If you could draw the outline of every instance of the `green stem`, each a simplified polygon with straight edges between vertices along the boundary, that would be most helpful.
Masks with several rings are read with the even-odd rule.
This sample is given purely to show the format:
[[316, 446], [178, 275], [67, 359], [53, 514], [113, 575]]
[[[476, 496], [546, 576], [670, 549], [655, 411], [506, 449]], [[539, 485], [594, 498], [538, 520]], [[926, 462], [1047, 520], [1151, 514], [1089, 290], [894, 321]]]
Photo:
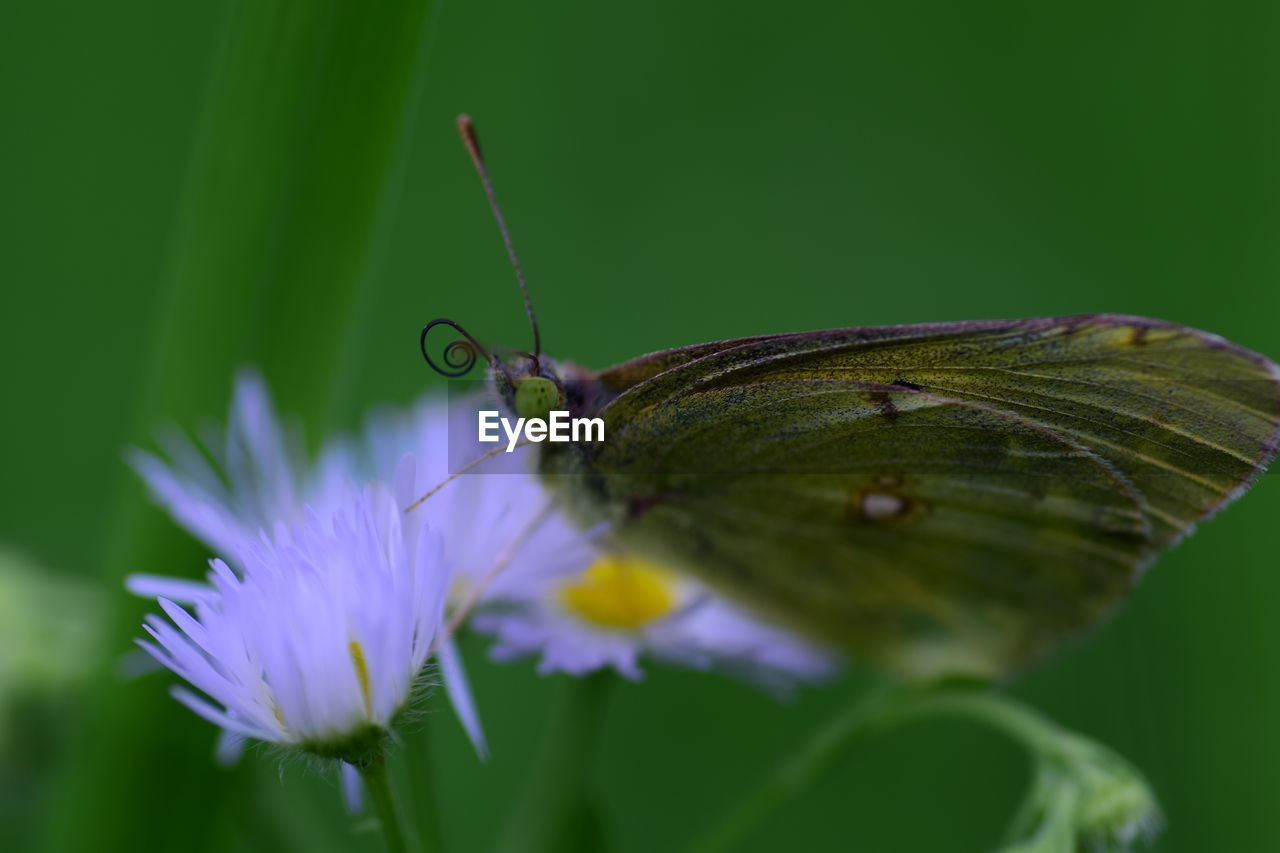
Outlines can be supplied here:
[[599, 850], [599, 845], [588, 840], [594, 828], [586, 778], [595, 750], [609, 688], [617, 677], [611, 672], [600, 672], [583, 678], [568, 679], [559, 709], [553, 717], [545, 746], [525, 784], [523, 795], [505, 826], [496, 849], [505, 853], [563, 853], [570, 850]]
[[[928, 717], [951, 716], [966, 718], [991, 726], [1024, 745], [1037, 763], [1037, 785], [1053, 787], [1055, 796], [1028, 798], [1034, 809], [1025, 810], [1016, 823], [1020, 831], [1029, 828], [1040, 816], [1040, 803], [1049, 802], [1057, 811], [1057, 817], [1044, 823], [1046, 833], [1076, 832], [1073, 822], [1062, 817], [1064, 808], [1074, 815], [1079, 789], [1060, 783], [1059, 773], [1102, 800], [1103, 817], [1092, 819], [1103, 826], [1131, 821], [1157, 821], [1158, 808], [1137, 771], [1111, 750], [1064, 728], [1028, 706], [992, 689], [952, 686], [885, 689], [859, 701], [831, 720], [767, 779], [712, 824], [685, 853], [723, 853], [740, 844], [783, 804], [807, 788], [846, 747], [865, 734]], [[1052, 846], [1009, 848], [1020, 850], [1056, 849], [1067, 842], [1053, 834], [1031, 841]], [[1113, 789], [1127, 785], [1121, 792], [1131, 801], [1109, 806], [1105, 798], [1120, 799]], [[1105, 810], [1126, 807], [1135, 817], [1114, 817]]]
[[918, 692], [908, 696], [894, 707], [894, 723], [906, 722], [915, 718], [935, 716], [956, 716], [969, 718], [1003, 732], [1022, 743], [1033, 755], [1056, 756], [1074, 739], [1070, 733], [1037, 711], [1004, 694], [989, 690], [973, 689], [949, 690], [944, 689]]
[[386, 766], [385, 757], [380, 756], [373, 761], [360, 767], [359, 771], [365, 783], [379, 820], [388, 853], [408, 853], [409, 849], [404, 823], [395, 800]]
[[412, 757], [409, 763], [411, 791], [414, 817], [423, 848], [428, 853], [444, 849], [436, 794], [435, 769], [432, 759], [431, 731], [423, 732], [422, 745]]
[[723, 814], [686, 849], [687, 853], [722, 853], [733, 849], [749, 836], [783, 804], [807, 788], [831, 763], [839, 754], [861, 736], [872, 730], [884, 717], [884, 708], [892, 703], [893, 692], [883, 688], [862, 696], [816, 731], [813, 736], [775, 770], [773, 774]]

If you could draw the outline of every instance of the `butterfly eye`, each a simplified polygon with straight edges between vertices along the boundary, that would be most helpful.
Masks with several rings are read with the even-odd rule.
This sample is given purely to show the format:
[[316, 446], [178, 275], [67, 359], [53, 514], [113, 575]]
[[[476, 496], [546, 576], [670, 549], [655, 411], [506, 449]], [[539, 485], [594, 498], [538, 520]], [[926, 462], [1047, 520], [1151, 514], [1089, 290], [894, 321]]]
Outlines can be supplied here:
[[514, 405], [518, 417], [546, 419], [551, 411], [562, 402], [562, 395], [556, 383], [547, 377], [535, 376], [520, 380], [515, 388]]

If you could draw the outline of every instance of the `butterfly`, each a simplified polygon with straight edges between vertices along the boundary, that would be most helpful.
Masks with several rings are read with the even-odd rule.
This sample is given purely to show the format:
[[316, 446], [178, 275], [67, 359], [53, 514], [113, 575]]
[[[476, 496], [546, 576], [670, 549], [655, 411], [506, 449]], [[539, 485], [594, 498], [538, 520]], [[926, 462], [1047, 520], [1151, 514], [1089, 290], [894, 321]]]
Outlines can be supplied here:
[[610, 544], [689, 573], [738, 601], [804, 634], [837, 645], [856, 659], [911, 679], [1007, 676], [1104, 620], [1157, 555], [1247, 490], [1276, 454], [1280, 436], [1280, 368], [1269, 360], [1207, 332], [1144, 317], [1100, 314], [1016, 320], [851, 328], [724, 340], [655, 352], [596, 373], [543, 355], [528, 294], [469, 118], [458, 123], [500, 224], [534, 331], [533, 351], [498, 358], [467, 335], [449, 345], [442, 366], [427, 353], [427, 334], [441, 319], [424, 327], [420, 343], [429, 364], [449, 376], [466, 372], [481, 352], [489, 363], [488, 380], [510, 411], [522, 417], [545, 417], [552, 409], [603, 420], [605, 440], [540, 444], [538, 470], [565, 511], [584, 526], [606, 523]]

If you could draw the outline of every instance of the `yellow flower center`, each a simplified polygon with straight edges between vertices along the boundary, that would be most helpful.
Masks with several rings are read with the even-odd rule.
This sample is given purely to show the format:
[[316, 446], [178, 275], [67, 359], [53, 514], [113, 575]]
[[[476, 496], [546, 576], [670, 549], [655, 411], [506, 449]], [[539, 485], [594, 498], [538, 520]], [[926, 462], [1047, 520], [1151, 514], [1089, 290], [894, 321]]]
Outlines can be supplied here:
[[606, 555], [598, 558], [574, 580], [560, 589], [560, 603], [574, 615], [595, 626], [614, 629], [635, 630], [670, 613], [676, 605], [676, 578], [657, 564], [632, 557]]

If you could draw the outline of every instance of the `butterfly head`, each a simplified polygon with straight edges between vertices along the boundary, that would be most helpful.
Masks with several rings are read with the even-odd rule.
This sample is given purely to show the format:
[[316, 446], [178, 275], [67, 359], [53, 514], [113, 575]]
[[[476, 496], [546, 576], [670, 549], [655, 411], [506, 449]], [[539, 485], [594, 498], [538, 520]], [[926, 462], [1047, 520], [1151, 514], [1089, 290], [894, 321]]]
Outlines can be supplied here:
[[[504, 360], [489, 351], [453, 320], [441, 318], [430, 322], [423, 328], [420, 339], [421, 352], [430, 367], [445, 377], [457, 378], [469, 373], [481, 357], [487, 362], [487, 384], [509, 411], [518, 417], [547, 419], [551, 411], [564, 408], [566, 400], [565, 386], [559, 366], [548, 356], [519, 352]], [[440, 325], [446, 325], [463, 336], [445, 346], [439, 363], [430, 353], [427, 338], [432, 329]]]
[[564, 385], [552, 360], [545, 356], [536, 357], [523, 354], [506, 362], [494, 361], [489, 369], [489, 383], [509, 410], [518, 417], [527, 419], [536, 418], [546, 420], [551, 411], [564, 408], [566, 398]]

